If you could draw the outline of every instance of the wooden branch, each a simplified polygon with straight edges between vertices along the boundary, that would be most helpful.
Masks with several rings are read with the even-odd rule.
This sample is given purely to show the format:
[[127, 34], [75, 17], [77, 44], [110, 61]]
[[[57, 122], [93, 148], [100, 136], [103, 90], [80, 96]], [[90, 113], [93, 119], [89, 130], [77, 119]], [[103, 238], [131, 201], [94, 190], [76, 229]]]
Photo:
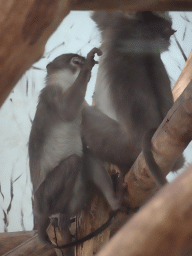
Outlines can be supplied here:
[[35, 231], [30, 231], [26, 232], [22, 231], [24, 232], [10, 232], [0, 233], [0, 255], [2, 255], [18, 246], [19, 245], [35, 235]]
[[154, 196], [154, 198], [143, 207], [140, 210], [111, 240], [96, 256], [110, 256], [114, 255], [123, 256], [133, 256], [138, 255], [146, 256], [163, 255], [176, 256], [190, 255], [185, 253], [190, 252], [185, 248], [191, 247], [192, 221], [192, 204], [191, 206], [192, 191], [191, 187], [192, 181], [192, 165], [187, 170], [171, 183], [162, 188], [158, 194]]
[[62, 20], [69, 12], [69, 0], [52, 0], [54, 1], [40, 0], [33, 1], [25, 0], [20, 1], [14, 0], [0, 0], [0, 28], [1, 26], [0, 35], [0, 107], [14, 86], [18, 81], [26, 70], [30, 68], [32, 64], [40, 59], [43, 55], [45, 44], [50, 36], [56, 29]]
[[[95, 195], [91, 202], [87, 204], [85, 208], [79, 215], [77, 219], [78, 219], [77, 226], [77, 238], [81, 238], [89, 234], [98, 228], [108, 220], [109, 216], [109, 212], [110, 210], [106, 203], [101, 195]], [[107, 228], [107, 229], [95, 237], [81, 244], [76, 247], [76, 256], [86, 256], [95, 255], [103, 245], [107, 243], [109, 239], [110, 235], [110, 228]]]
[[192, 50], [184, 67], [184, 68], [181, 73], [172, 91], [174, 99], [175, 100], [181, 95], [184, 90], [191, 80], [192, 78]]
[[[51, 256], [56, 256], [56, 254], [54, 250], [50, 248], [50, 246], [41, 242], [38, 237], [37, 233], [33, 231], [29, 232], [25, 232], [11, 233], [5, 233], [5, 235], [2, 234], [0, 237], [0, 244], [2, 248], [3, 246], [3, 241], [4, 243], [6, 238], [7, 240], [6, 244], [10, 243], [9, 244], [9, 250], [8, 252], [4, 254], [0, 254], [0, 255], [5, 256], [16, 256], [20, 255], [25, 256]], [[13, 249], [12, 244], [14, 245], [19, 242], [19, 238], [20, 236], [20, 241], [26, 241], [14, 248]], [[26, 240], [27, 236], [32, 236], [30, 239]]]

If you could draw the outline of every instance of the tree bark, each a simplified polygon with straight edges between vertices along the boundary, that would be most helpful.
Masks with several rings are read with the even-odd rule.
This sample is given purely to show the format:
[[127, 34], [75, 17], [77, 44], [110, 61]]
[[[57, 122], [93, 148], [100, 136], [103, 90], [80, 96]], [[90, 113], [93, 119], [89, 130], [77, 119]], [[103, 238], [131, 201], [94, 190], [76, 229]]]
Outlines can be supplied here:
[[[95, 195], [95, 196], [91, 202], [87, 204], [85, 208], [77, 217], [77, 237], [78, 239], [84, 237], [94, 231], [98, 228], [103, 224], [108, 221], [110, 209], [104, 201], [101, 195]], [[108, 228], [90, 240], [87, 241], [82, 244], [77, 245], [76, 250], [76, 255], [81, 256], [86, 256], [95, 255], [102, 246], [108, 242], [110, 235], [110, 228]]]
[[191, 187], [192, 181], [192, 165], [187, 170], [171, 183], [162, 188], [154, 197], [154, 198], [139, 210], [139, 211], [110, 241], [97, 255], [100, 256], [110, 256], [114, 255], [123, 256], [155, 256], [153, 255], [163, 256], [167, 255], [172, 256], [189, 256], [192, 248], [191, 235], [192, 237], [192, 204], [191, 206], [192, 191]]

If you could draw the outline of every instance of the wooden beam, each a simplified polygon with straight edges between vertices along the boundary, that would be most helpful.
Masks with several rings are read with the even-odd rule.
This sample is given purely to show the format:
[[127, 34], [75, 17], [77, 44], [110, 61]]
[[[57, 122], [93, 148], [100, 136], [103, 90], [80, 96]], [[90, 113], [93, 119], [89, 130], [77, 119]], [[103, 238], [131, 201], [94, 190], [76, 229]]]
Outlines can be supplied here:
[[[33, 231], [29, 232], [23, 232], [5, 233], [0, 235], [0, 247], [1, 245], [0, 251], [4, 250], [2, 254], [0, 254], [0, 255], [5, 256], [16, 256], [20, 255], [25, 256], [52, 256], [56, 256], [56, 254], [54, 250], [50, 248], [50, 246], [41, 242], [38, 237], [37, 232]], [[17, 246], [17, 244], [22, 241], [22, 243]], [[5, 248], [6, 250], [8, 252], [5, 252]]]
[[0, 0], [0, 52], [0, 107], [18, 81], [27, 69], [29, 69], [33, 63], [39, 60], [42, 56], [44, 52], [44, 48], [47, 41], [50, 36], [56, 29], [65, 16], [69, 13], [69, 0], [38, 0], [34, 1], [24, 0], [20, 1], [14, 0]]
[[26, 241], [35, 235], [35, 231], [24, 231], [22, 232], [10, 232], [0, 233], [0, 255], [2, 255], [9, 251], [13, 249], [22, 243]]
[[93, 0], [91, 1], [87, 0], [83, 0], [81, 1], [71, 1], [72, 4], [71, 7], [74, 10], [120, 10], [125, 12], [130, 11], [152, 10], [153, 11], [184, 10], [188, 10], [188, 11], [192, 10], [192, 4], [191, 0], [152, 0], [154, 1], [148, 0], [141, 1], [139, 0], [104, 0], [106, 1], [100, 0]]

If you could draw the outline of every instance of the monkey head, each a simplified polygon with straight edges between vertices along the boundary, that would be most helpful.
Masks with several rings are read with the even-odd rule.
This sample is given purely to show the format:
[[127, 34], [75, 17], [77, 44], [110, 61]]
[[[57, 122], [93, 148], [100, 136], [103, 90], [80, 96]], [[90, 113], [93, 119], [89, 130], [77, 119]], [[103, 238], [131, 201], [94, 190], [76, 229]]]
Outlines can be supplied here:
[[81, 70], [81, 69], [85, 63], [85, 58], [77, 54], [73, 54], [69, 53], [71, 54], [64, 54], [57, 57], [51, 62], [46, 66], [47, 70], [47, 75], [46, 79], [47, 85], [54, 84], [58, 84], [62, 85], [67, 88], [71, 85], [72, 85], [78, 76]]
[[93, 12], [92, 19], [96, 22], [99, 29], [102, 33], [103, 41], [105, 44], [106, 48], [110, 47], [117, 50], [120, 53], [132, 53], [130, 52], [141, 54], [156, 53], [160, 53], [167, 50], [170, 44], [170, 36], [176, 31], [171, 28], [172, 24], [170, 16], [166, 13], [152, 12], [148, 11], [142, 12], [138, 12], [126, 14], [121, 12], [106, 12]]

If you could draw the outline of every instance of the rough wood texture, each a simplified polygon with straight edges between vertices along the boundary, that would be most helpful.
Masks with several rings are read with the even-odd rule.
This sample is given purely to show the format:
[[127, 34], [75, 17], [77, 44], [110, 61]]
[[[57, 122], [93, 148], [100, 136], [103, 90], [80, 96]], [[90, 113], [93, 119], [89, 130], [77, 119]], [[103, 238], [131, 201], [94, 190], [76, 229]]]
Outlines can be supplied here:
[[100, 256], [110, 256], [114, 255], [123, 256], [133, 256], [137, 255], [148, 256], [155, 256], [153, 255], [163, 256], [167, 255], [172, 256], [177, 256], [192, 255], [187, 253], [186, 247], [191, 246], [192, 224], [192, 208], [191, 204], [192, 192], [191, 186], [192, 182], [192, 165], [184, 173], [177, 178], [174, 182], [167, 185], [149, 202], [125, 225], [97, 255]]
[[[51, 247], [41, 242], [40, 241], [37, 234], [34, 234], [34, 231], [32, 231], [32, 238], [29, 239], [13, 249], [10, 248], [12, 243], [14, 244], [17, 239], [18, 236], [22, 235], [23, 232], [18, 232], [18, 235], [15, 235], [10, 238], [8, 236], [7, 238], [5, 237], [7, 239], [7, 243], [9, 243], [10, 249], [7, 253], [3, 254], [0, 254], [0, 255], [5, 256], [16, 256], [20, 255], [25, 256], [48, 256], [56, 256], [56, 254], [54, 250], [49, 248]], [[7, 233], [10, 234], [11, 236], [11, 233]]]
[[[98, 228], [108, 220], [109, 216], [109, 208], [108, 208], [106, 203], [100, 195], [98, 195], [93, 198], [92, 202], [87, 204], [84, 211], [81, 212], [78, 217], [77, 228], [77, 237], [80, 238], [84, 237], [84, 236], [89, 234]], [[86, 241], [85, 243], [81, 244], [76, 247], [76, 255], [81, 256], [86, 256], [95, 255], [102, 246], [108, 242], [110, 234], [110, 230], [108, 227], [107, 229], [95, 237], [90, 240]]]
[[[49, 226], [47, 231], [49, 238], [54, 245], [60, 246], [71, 242], [72, 241], [72, 237], [70, 232], [69, 229], [63, 230], [61, 232], [58, 226], [58, 219], [57, 221], [56, 219], [54, 224]], [[62, 255], [69, 256], [74, 256], [74, 248], [70, 247], [69, 248], [63, 249], [55, 249], [57, 256], [64, 256]], [[75, 227], [74, 230], [72, 234], [74, 235], [76, 230], [75, 231]]]
[[55, 30], [65, 16], [69, 13], [68, 0], [38, 0], [34, 1], [24, 0], [20, 1], [14, 0], [0, 0], [0, 52], [0, 107], [14, 86], [26, 70], [30, 68], [32, 64], [40, 59], [43, 55], [45, 44], [50, 36]]
[[9, 251], [13, 249], [17, 246], [26, 241], [35, 235], [35, 231], [24, 232], [24, 231], [22, 232], [14, 232], [4, 233], [0, 233], [0, 255], [2, 255]]

